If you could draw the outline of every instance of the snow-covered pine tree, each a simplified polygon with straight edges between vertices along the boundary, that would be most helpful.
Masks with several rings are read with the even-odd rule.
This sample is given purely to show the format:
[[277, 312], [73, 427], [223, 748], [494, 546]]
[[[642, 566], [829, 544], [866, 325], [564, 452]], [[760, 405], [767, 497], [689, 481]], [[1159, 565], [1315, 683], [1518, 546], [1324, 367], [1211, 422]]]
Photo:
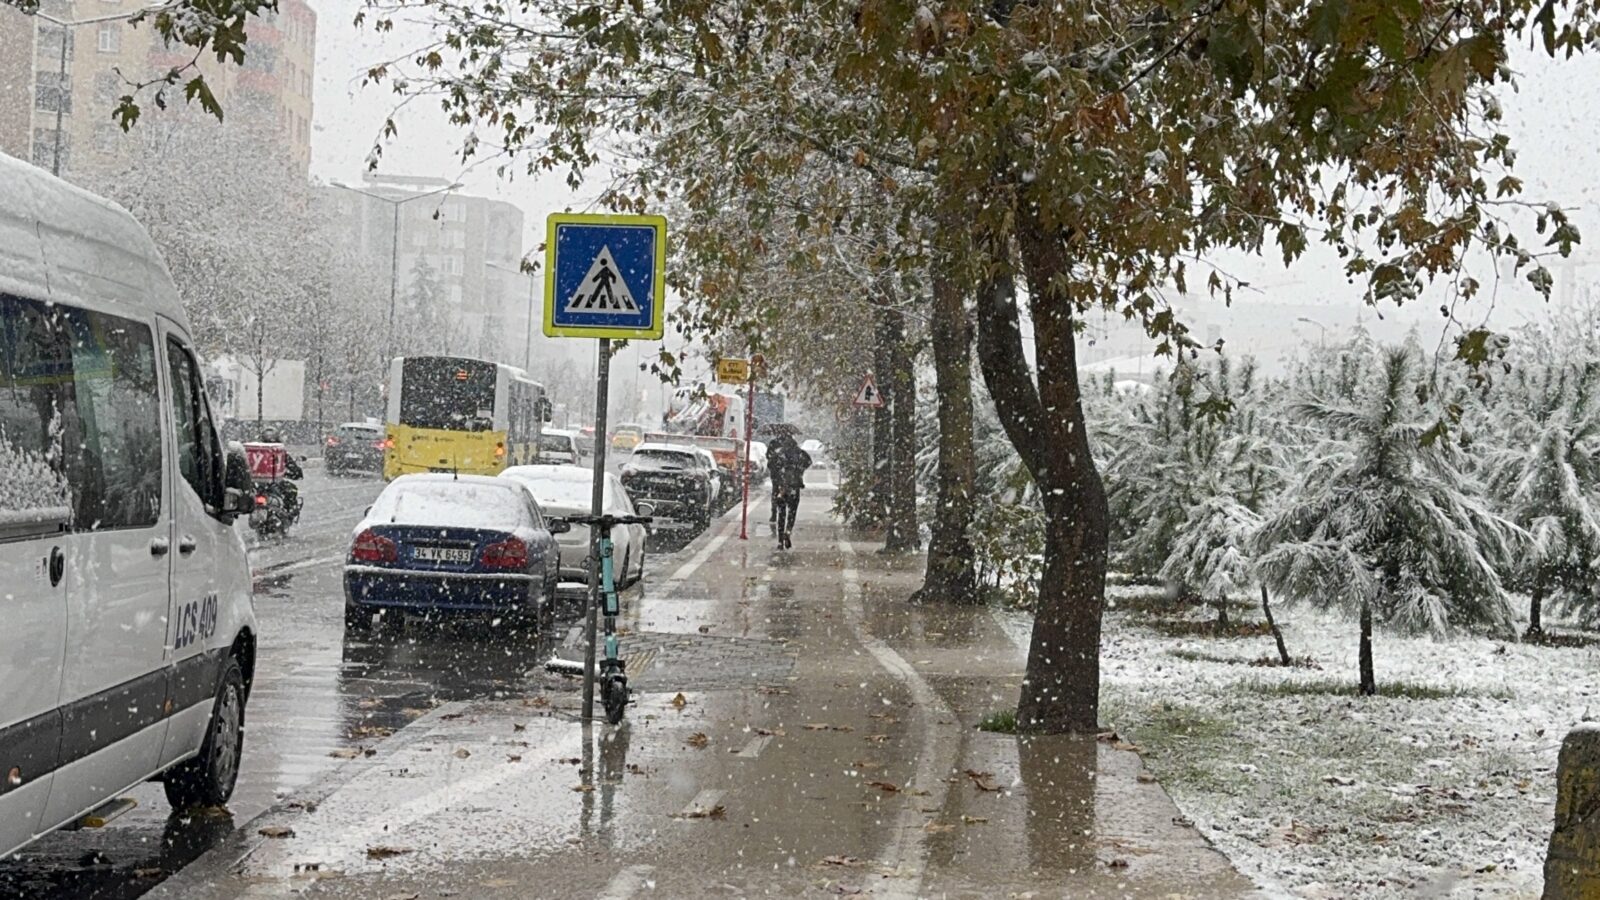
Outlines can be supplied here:
[[1510, 632], [1512, 615], [1496, 565], [1510, 556], [1521, 530], [1492, 512], [1463, 463], [1460, 450], [1448, 441], [1422, 441], [1431, 424], [1419, 396], [1425, 366], [1417, 347], [1409, 345], [1381, 350], [1352, 403], [1309, 396], [1289, 404], [1290, 418], [1320, 431], [1324, 438], [1300, 468], [1300, 476], [1277, 511], [1269, 516], [1258, 534], [1261, 576], [1271, 588], [1295, 600], [1356, 611], [1360, 622], [1360, 692], [1376, 693], [1371, 636], [1375, 619], [1440, 635], [1453, 625], [1479, 625]]
[[1503, 424], [1486, 467], [1488, 488], [1504, 515], [1531, 535], [1527, 550], [1517, 555], [1508, 569], [1510, 584], [1529, 595], [1529, 637], [1543, 634], [1543, 605], [1548, 600], [1557, 600], [1577, 614], [1593, 618], [1600, 609], [1597, 599], [1597, 578], [1600, 574], [1600, 503], [1595, 491], [1600, 482], [1600, 363], [1592, 362], [1579, 366], [1558, 364], [1522, 367], [1495, 412]]

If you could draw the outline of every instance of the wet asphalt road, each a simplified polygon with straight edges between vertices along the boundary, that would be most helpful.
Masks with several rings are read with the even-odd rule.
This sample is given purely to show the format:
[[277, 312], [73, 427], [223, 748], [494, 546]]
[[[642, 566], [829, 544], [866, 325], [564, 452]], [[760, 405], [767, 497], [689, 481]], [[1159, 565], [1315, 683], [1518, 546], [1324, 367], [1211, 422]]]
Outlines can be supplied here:
[[[340, 569], [351, 531], [383, 486], [380, 478], [360, 476], [330, 477], [319, 467], [309, 467], [301, 488], [304, 506], [301, 520], [287, 537], [251, 546], [256, 611], [260, 627], [258, 672], [247, 710], [246, 750], [236, 791], [225, 812], [200, 816], [173, 816], [158, 784], [144, 784], [129, 794], [139, 807], [102, 829], [55, 833], [0, 863], [0, 900], [127, 900], [141, 895], [224, 839], [232, 830], [290, 794], [318, 781], [353, 753], [360, 753], [443, 702], [494, 698], [516, 693], [571, 689], [565, 681], [546, 675], [541, 667], [552, 646], [494, 640], [470, 621], [451, 625], [420, 642], [416, 628], [381, 636], [369, 644], [344, 642]], [[578, 593], [558, 607], [558, 637], [578, 618]], [[651, 571], [675, 548], [652, 545]]]

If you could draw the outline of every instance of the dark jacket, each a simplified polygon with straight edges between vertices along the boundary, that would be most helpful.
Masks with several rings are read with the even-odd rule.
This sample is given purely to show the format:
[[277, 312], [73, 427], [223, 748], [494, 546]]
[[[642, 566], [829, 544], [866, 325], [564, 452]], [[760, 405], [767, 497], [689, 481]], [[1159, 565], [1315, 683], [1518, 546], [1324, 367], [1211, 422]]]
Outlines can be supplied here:
[[774, 441], [769, 450], [769, 469], [775, 489], [781, 491], [798, 491], [804, 488], [804, 473], [812, 464], [812, 458], [793, 441], [792, 437], [784, 436]]

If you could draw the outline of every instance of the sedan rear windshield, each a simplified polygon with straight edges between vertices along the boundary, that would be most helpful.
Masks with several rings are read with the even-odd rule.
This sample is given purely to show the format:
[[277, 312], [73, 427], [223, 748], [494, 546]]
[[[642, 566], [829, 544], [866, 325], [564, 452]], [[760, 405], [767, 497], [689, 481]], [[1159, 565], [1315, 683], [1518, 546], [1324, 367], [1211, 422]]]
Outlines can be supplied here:
[[[566, 479], [528, 479], [524, 480], [540, 503], [546, 507], [557, 506], [587, 509], [592, 505], [592, 483], [586, 480]], [[609, 482], [605, 487], [604, 503], [607, 508], [612, 506], [612, 491]]]
[[572, 452], [572, 437], [565, 435], [542, 434], [539, 439], [539, 449], [559, 452]]
[[375, 428], [364, 428], [342, 427], [336, 430], [336, 436], [342, 439], [361, 440], [378, 440], [382, 438], [382, 431]]
[[508, 530], [532, 524], [520, 487], [451, 482], [432, 482], [416, 484], [395, 483], [380, 495], [369, 515], [377, 523]]
[[633, 453], [628, 464], [636, 468], [650, 470], [680, 471], [698, 468], [692, 454], [666, 451], [647, 450]]

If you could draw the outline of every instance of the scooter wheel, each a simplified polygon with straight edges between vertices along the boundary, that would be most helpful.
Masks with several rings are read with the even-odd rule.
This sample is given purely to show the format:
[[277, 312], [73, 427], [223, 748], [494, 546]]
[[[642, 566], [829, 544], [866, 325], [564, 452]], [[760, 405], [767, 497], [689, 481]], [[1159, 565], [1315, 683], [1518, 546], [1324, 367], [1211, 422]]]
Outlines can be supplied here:
[[619, 724], [622, 720], [630, 697], [625, 676], [618, 676], [603, 682], [602, 690], [602, 700], [608, 723], [614, 725]]

